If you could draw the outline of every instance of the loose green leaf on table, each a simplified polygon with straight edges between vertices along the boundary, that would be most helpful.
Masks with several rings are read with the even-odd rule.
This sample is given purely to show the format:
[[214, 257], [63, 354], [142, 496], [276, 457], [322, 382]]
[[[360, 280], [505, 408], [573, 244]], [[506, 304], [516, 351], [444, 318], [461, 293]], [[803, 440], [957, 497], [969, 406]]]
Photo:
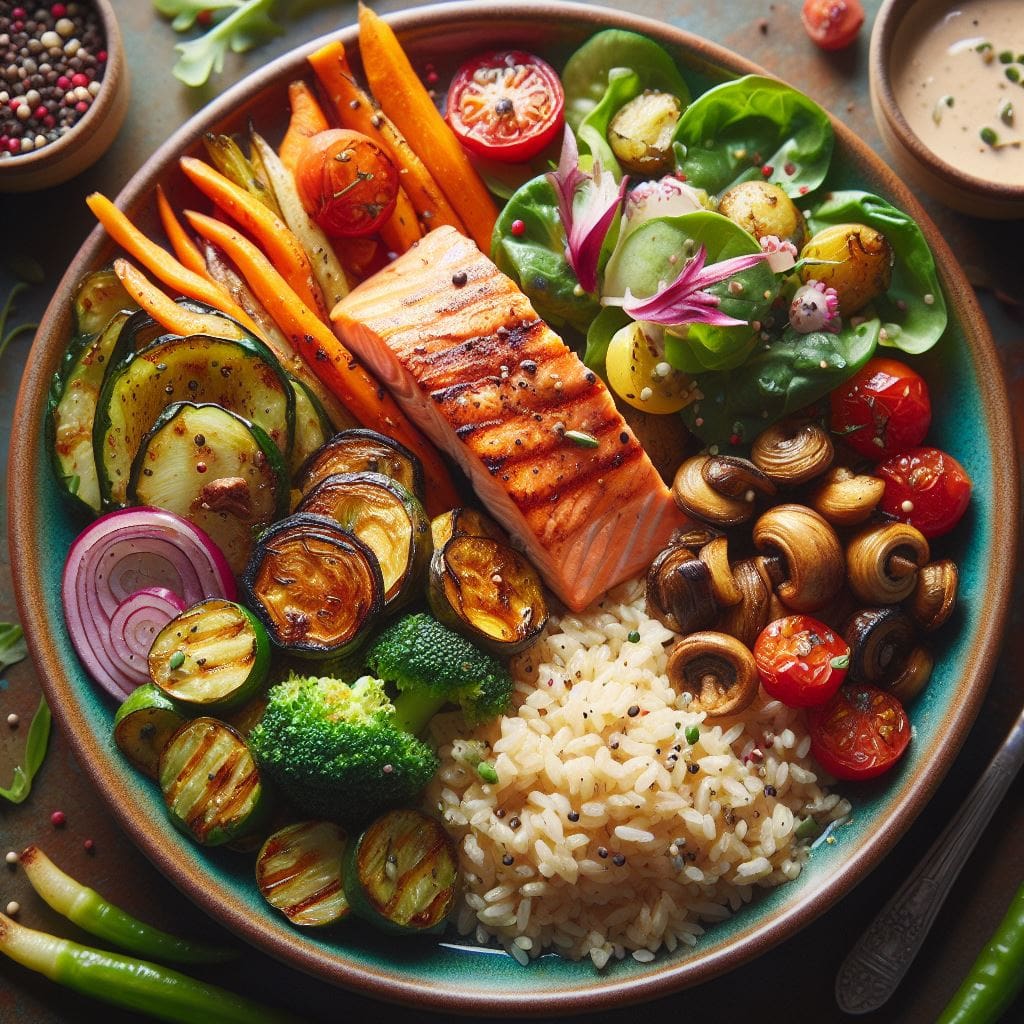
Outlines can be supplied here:
[[19, 662], [27, 657], [27, 646], [24, 639], [22, 628], [17, 623], [0, 623], [0, 671]]
[[28, 289], [28, 285], [23, 281], [19, 281], [13, 286], [8, 294], [3, 306], [0, 310], [0, 356], [5, 351], [9, 344], [22, 334], [34, 331], [39, 326], [35, 323], [24, 323], [7, 330], [7, 321], [15, 309], [15, 301], [20, 294]]
[[29, 726], [23, 765], [17, 765], [14, 770], [12, 784], [8, 787], [0, 787], [0, 797], [14, 804], [22, 803], [27, 797], [31, 789], [32, 782], [46, 755], [51, 727], [51, 714], [44, 698], [40, 698], [40, 702]]

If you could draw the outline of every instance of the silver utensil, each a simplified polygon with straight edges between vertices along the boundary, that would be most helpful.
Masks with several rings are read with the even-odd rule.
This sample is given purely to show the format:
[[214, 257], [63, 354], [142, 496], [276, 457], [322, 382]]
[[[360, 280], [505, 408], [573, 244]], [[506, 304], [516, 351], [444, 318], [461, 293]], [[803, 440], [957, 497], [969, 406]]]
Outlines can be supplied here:
[[1014, 777], [1024, 764], [1024, 713], [1023, 709], [1008, 735], [959, 809], [910, 876], [874, 919], [848, 954], [837, 973], [835, 993], [838, 1006], [848, 1014], [863, 1014], [878, 1009], [890, 998], [913, 961], [960, 871]]

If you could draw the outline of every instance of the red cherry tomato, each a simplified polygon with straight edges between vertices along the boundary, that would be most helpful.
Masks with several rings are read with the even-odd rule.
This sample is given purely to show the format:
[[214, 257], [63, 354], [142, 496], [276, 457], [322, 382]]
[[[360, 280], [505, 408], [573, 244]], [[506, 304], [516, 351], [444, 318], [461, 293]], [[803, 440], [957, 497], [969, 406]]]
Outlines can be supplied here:
[[399, 185], [398, 171], [384, 150], [366, 135], [348, 129], [329, 129], [311, 136], [302, 150], [296, 170], [297, 185], [304, 207], [325, 233], [332, 237], [356, 237], [372, 234], [390, 217], [396, 205]]
[[531, 54], [516, 50], [485, 53], [467, 62], [456, 72], [448, 93], [446, 119], [464, 146], [473, 153], [483, 157], [514, 163], [527, 161], [540, 152], [560, 133], [564, 119], [564, 93], [557, 73], [548, 63]]
[[809, 707], [825, 703], [834, 695], [845, 678], [851, 650], [846, 642], [823, 623], [807, 615], [791, 615], [772, 622], [758, 635], [753, 652], [763, 687], [769, 695], [791, 707]]
[[872, 778], [890, 769], [905, 752], [911, 736], [910, 724], [902, 705], [895, 696], [868, 684], [850, 684], [842, 687], [828, 703], [808, 710], [808, 724], [811, 737], [811, 752], [823, 769], [838, 779], [859, 780]]
[[838, 50], [851, 44], [857, 36], [865, 17], [863, 7], [859, 0], [805, 0], [802, 10], [802, 19], [806, 32], [819, 47], [826, 50]]
[[928, 538], [938, 537], [950, 531], [961, 519], [969, 503], [972, 485], [970, 478], [960, 463], [947, 453], [935, 448], [923, 447], [904, 451], [876, 467], [877, 475], [886, 482], [879, 508], [883, 512], [915, 527]]
[[866, 458], [878, 461], [920, 444], [926, 436], [931, 420], [931, 409], [928, 388], [923, 378], [907, 365], [895, 359], [879, 357], [870, 360], [852, 377], [831, 393], [831, 430], [849, 446]]

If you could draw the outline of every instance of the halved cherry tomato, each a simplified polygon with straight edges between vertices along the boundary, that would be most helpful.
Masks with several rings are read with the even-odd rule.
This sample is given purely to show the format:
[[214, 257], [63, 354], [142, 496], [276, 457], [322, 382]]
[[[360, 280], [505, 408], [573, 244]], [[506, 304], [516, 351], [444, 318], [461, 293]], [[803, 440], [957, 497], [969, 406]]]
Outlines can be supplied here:
[[961, 464], [950, 455], [936, 448], [921, 447], [905, 451], [880, 464], [876, 469], [877, 475], [885, 481], [885, 488], [879, 506], [881, 511], [915, 527], [929, 539], [949, 532], [961, 519], [970, 501], [972, 482]]
[[859, 0], [805, 0], [802, 10], [802, 18], [805, 29], [812, 40], [821, 48], [827, 50], [837, 50], [850, 45], [856, 37], [864, 20], [864, 10]]
[[901, 703], [895, 696], [868, 684], [849, 684], [842, 687], [828, 703], [808, 710], [808, 723], [811, 739], [811, 752], [823, 769], [838, 779], [861, 780], [872, 778], [890, 769], [905, 752], [911, 737], [910, 723]]
[[514, 50], [485, 53], [463, 64], [455, 74], [448, 93], [446, 119], [462, 144], [473, 153], [483, 157], [514, 163], [527, 161], [542, 151], [560, 132], [564, 118], [564, 93], [557, 72], [539, 57], [523, 51]]
[[304, 207], [325, 233], [332, 237], [356, 237], [372, 234], [390, 217], [396, 204], [399, 184], [398, 171], [384, 150], [366, 135], [348, 129], [329, 129], [310, 136], [303, 150], [296, 170], [297, 185]]
[[868, 361], [863, 368], [831, 393], [831, 430], [849, 446], [866, 458], [879, 461], [920, 444], [926, 436], [931, 420], [931, 407], [928, 389], [924, 379], [906, 364], [891, 358], [877, 357]]
[[769, 695], [791, 707], [810, 707], [823, 704], [833, 696], [845, 678], [850, 656], [850, 649], [846, 642], [823, 623], [807, 615], [792, 615], [770, 622], [757, 638], [753, 650], [762, 685]]

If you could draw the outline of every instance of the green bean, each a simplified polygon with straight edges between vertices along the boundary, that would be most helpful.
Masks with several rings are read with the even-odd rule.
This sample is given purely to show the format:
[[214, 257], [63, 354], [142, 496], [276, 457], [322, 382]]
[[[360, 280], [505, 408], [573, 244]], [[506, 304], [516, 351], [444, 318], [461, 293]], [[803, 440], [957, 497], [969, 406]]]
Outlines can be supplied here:
[[81, 884], [61, 870], [37, 847], [33, 845], [23, 851], [19, 860], [31, 885], [49, 906], [92, 935], [109, 942], [130, 953], [160, 961], [176, 963], [199, 963], [222, 962], [238, 956], [237, 950], [190, 941], [166, 933], [137, 919], [105, 899], [94, 890]]
[[978, 956], [967, 977], [939, 1018], [937, 1024], [992, 1024], [1008, 1009], [1024, 984], [1024, 884], [1022, 884], [993, 936]]
[[147, 1015], [151, 1019], [179, 1024], [299, 1024], [297, 1018], [271, 1009], [244, 997], [153, 963], [86, 946], [22, 926], [0, 913], [0, 951], [16, 962], [84, 995]]

